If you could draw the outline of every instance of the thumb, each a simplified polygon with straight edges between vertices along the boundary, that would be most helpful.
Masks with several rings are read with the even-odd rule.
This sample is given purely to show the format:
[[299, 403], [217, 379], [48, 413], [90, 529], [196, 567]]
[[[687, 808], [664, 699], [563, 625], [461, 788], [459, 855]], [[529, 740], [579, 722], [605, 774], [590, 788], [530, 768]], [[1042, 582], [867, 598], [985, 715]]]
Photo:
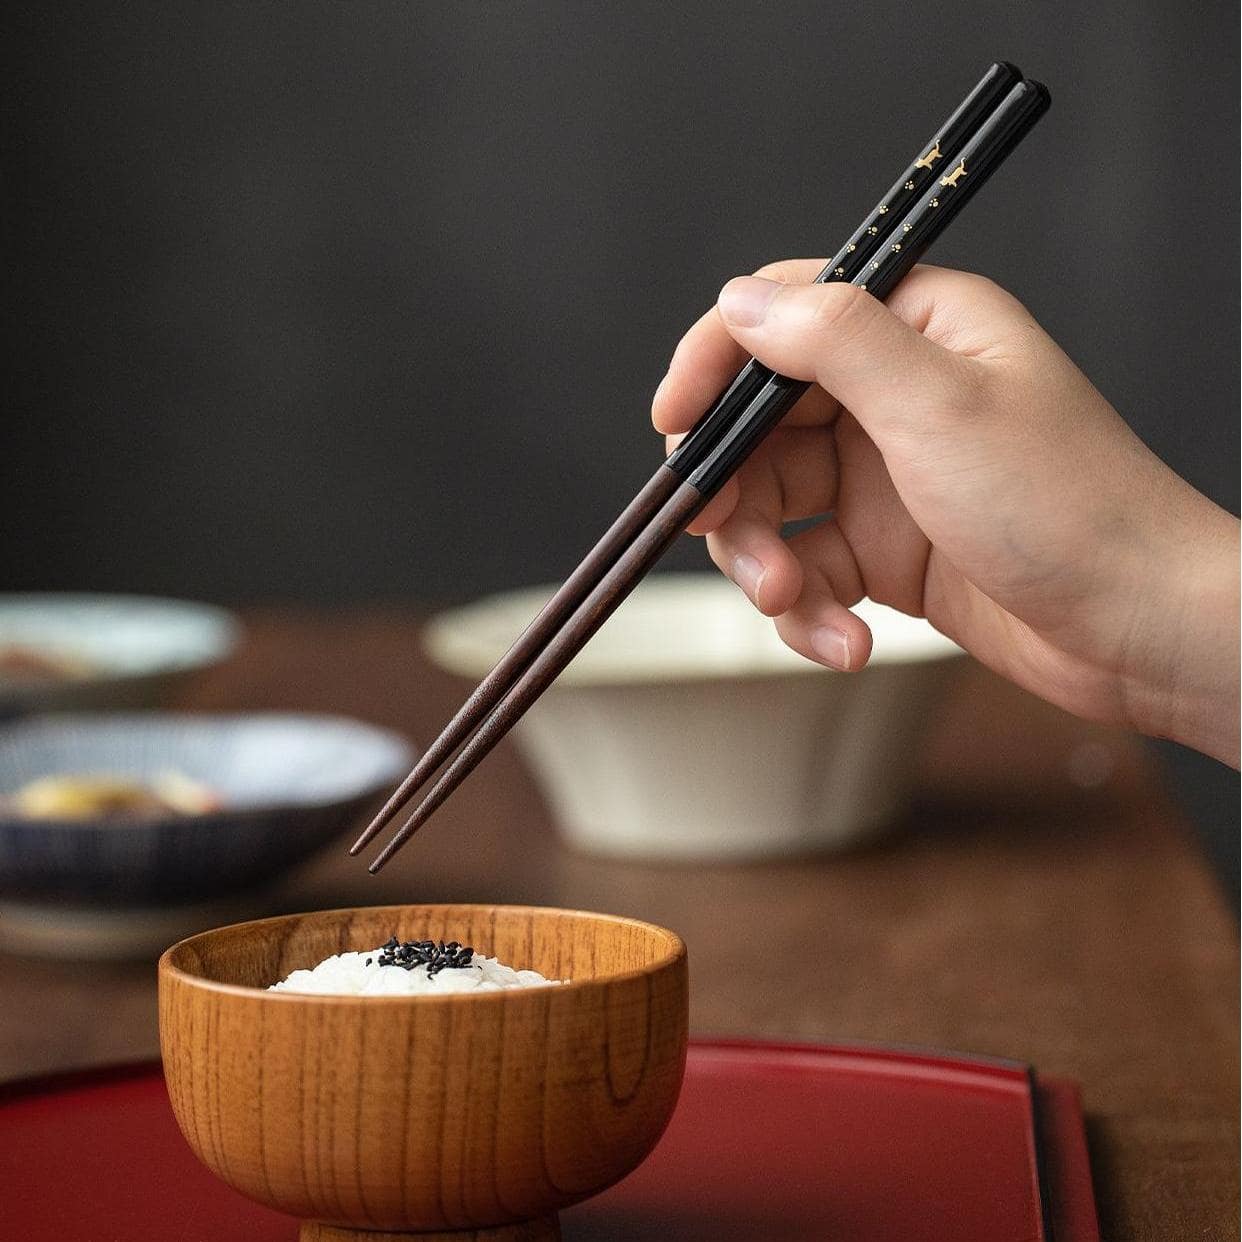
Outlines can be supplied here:
[[880, 445], [891, 436], [926, 435], [966, 404], [972, 386], [968, 360], [926, 338], [863, 289], [846, 283], [792, 285], [746, 276], [729, 281], [719, 294], [718, 311], [730, 335], [765, 365], [792, 378], [815, 382], [840, 400]]

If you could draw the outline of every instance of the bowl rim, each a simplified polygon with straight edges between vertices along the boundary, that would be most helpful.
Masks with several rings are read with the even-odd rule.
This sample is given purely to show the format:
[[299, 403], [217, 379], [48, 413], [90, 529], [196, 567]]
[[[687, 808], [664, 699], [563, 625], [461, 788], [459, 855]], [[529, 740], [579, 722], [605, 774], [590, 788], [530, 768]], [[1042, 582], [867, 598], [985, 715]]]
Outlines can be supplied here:
[[164, 831], [170, 827], [215, 826], [258, 817], [350, 807], [371, 798], [397, 781], [416, 759], [416, 748], [404, 734], [377, 724], [341, 714], [285, 710], [229, 711], [158, 710], [117, 712], [59, 712], [0, 721], [0, 747], [11, 741], [19, 742], [22, 734], [61, 727], [103, 734], [136, 726], [157, 731], [162, 725], [185, 723], [233, 725], [259, 721], [322, 725], [342, 725], [369, 733], [373, 740], [382, 740], [394, 747], [393, 761], [385, 775], [345, 795], [297, 801], [282, 798], [185, 815], [158, 815], [134, 818], [93, 816], [81, 819], [21, 818], [0, 806], [0, 831], [17, 826], [26, 831], [37, 829], [87, 832]]
[[[842, 675], [794, 652], [774, 648], [770, 654], [727, 670], [694, 660], [670, 661], [667, 667], [648, 666], [640, 662], [605, 661], [591, 668], [571, 661], [552, 688], [592, 690], [717, 683]], [[541, 583], [494, 592], [436, 612], [426, 618], [419, 635], [422, 650], [440, 668], [456, 676], [477, 679], [484, 676], [520, 631], [516, 628], [510, 637], [486, 651], [487, 639], [462, 638], [463, 630], [476, 628], [483, 619], [518, 605], [529, 606], [528, 623], [557, 589], [555, 584]], [[925, 618], [913, 618], [887, 605], [866, 599], [864, 605], [898, 615], [905, 622], [931, 630], [933, 648], [917, 652], [876, 651], [861, 672], [890, 668], [934, 665], [961, 658], [968, 654], [959, 644], [933, 628]], [[693, 593], [730, 598], [737, 590], [717, 573], [689, 571], [656, 573], [638, 587], [670, 594]]]
[[[109, 660], [95, 663], [89, 673], [61, 675], [51, 680], [5, 680], [0, 686], [0, 718], [77, 705], [98, 704], [101, 708], [116, 697], [150, 693], [202, 673], [227, 661], [238, 651], [246, 637], [246, 628], [239, 614], [217, 604], [185, 598], [137, 593], [70, 591], [0, 591], [0, 647], [14, 641], [26, 646], [27, 639], [16, 639], [4, 625], [4, 611], [11, 606], [44, 610], [50, 616], [66, 608], [136, 607], [193, 617], [204, 629], [204, 641], [184, 647], [175, 657], [148, 658], [134, 667], [122, 667]], [[72, 644], [44, 641], [31, 644], [35, 649], [50, 653], [76, 650]]]
[[[351, 906], [284, 914], [224, 925], [188, 936], [166, 948], [157, 961], [157, 979], [162, 983], [168, 979], [215, 994], [276, 1003], [377, 1005], [413, 1004], [513, 1004], [523, 997], [546, 998], [554, 989], [556, 994], [572, 993], [651, 976], [687, 960], [687, 947], [679, 934], [658, 924], [629, 916], [562, 907], [486, 902], [427, 902], [366, 906]], [[572, 980], [516, 989], [502, 989], [479, 994], [457, 992], [443, 995], [420, 994], [365, 996], [352, 994], [304, 993], [222, 982], [196, 975], [172, 963], [172, 955], [185, 946], [226, 931], [311, 917], [347, 914], [363, 911], [404, 911], [424, 906], [457, 908], [463, 910], [503, 910], [521, 913], [568, 915], [642, 928], [669, 940], [669, 952], [646, 967], [588, 979]]]
[[[238, 614], [218, 604], [189, 598], [145, 593], [71, 590], [59, 591], [0, 591], [0, 637], [4, 634], [5, 611], [10, 608], [26, 608], [54, 613], [68, 608], [77, 609], [123, 607], [140, 607], [156, 612], [194, 616], [211, 627], [209, 641], [191, 649], [187, 647], [178, 659], [156, 661], [130, 669], [104, 664], [89, 676], [65, 678], [62, 684], [94, 684], [181, 671], [194, 671], [223, 660], [235, 650], [244, 636], [245, 628]], [[62, 650], [62, 643], [35, 644], [45, 650]]]

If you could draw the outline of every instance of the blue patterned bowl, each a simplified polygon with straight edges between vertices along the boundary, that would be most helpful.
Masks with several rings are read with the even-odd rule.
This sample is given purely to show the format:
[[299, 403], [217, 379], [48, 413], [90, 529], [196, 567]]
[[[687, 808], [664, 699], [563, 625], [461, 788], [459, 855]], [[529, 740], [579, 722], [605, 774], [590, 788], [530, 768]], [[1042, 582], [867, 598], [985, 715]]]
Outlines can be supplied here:
[[65, 676], [33, 681], [16, 680], [0, 670], [0, 718], [51, 709], [62, 710], [140, 708], [164, 703], [185, 677], [226, 657], [238, 642], [240, 627], [232, 615], [216, 607], [191, 602], [135, 596], [49, 593], [0, 595], [0, 654], [13, 649], [68, 663], [70, 670]]
[[0, 726], [0, 806], [24, 784], [46, 775], [100, 773], [149, 779], [172, 769], [208, 786], [221, 797], [225, 808], [204, 815], [50, 821], [19, 818], [12, 810], [0, 810], [0, 898], [108, 905], [163, 906], [210, 899], [258, 885], [312, 854], [355, 823], [377, 795], [388, 790], [411, 765], [411, 748], [395, 734], [352, 720], [324, 716], [261, 714], [231, 716], [148, 713], [135, 715], [47, 717]]

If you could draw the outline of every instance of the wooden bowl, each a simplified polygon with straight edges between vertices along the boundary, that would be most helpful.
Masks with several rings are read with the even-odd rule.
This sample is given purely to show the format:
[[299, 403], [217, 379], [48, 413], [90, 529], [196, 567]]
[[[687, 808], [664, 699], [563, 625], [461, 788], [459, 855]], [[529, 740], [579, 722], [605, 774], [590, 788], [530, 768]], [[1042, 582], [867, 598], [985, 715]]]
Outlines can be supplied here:
[[[604, 1190], [637, 1166], [656, 1144], [674, 1109], [684, 1071], [688, 1012], [687, 962], [683, 942], [670, 931], [632, 919], [556, 909], [475, 905], [422, 905], [324, 911], [238, 924], [194, 936], [168, 949], [159, 961], [160, 1033], [166, 1080], [178, 1123], [197, 1156], [231, 1186], [259, 1202], [303, 1218], [302, 1242], [368, 1238], [372, 1234], [513, 1240], [556, 1238], [556, 1211]], [[373, 948], [395, 934], [402, 939], [458, 940], [508, 964], [572, 982], [558, 986], [439, 996], [329, 996], [265, 991], [269, 984], [343, 950]]]

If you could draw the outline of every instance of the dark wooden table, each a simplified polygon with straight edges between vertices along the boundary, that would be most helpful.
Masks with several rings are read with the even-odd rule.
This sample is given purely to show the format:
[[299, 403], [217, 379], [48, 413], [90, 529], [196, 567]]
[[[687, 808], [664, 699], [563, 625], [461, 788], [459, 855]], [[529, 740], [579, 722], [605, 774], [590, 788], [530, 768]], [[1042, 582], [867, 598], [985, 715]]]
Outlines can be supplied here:
[[[503, 746], [397, 863], [376, 879], [339, 849], [301, 868], [265, 900], [268, 912], [348, 904], [451, 899], [526, 902], [596, 908], [648, 918], [681, 931], [691, 951], [693, 1029], [700, 1034], [911, 1043], [1021, 1058], [1082, 1083], [1104, 1236], [1117, 1242], [1238, 1239], [1238, 933], [1185, 825], [1170, 805], [1143, 749], [1128, 738], [1074, 722], [969, 665], [939, 716], [921, 758], [920, 802], [908, 820], [881, 844], [837, 857], [751, 866], [651, 866], [577, 856], [560, 846], [541, 800], [511, 746]], [[315, 615], [270, 613], [252, 618], [249, 640], [239, 658], [203, 678], [187, 702], [201, 708], [297, 708], [352, 713], [426, 740], [460, 698], [463, 685], [431, 670], [419, 654], [416, 619], [402, 614]], [[150, 965], [89, 966], [0, 957], [0, 1078], [156, 1054], [155, 979]], [[809, 953], [819, 966], [808, 980], [801, 959]]]

